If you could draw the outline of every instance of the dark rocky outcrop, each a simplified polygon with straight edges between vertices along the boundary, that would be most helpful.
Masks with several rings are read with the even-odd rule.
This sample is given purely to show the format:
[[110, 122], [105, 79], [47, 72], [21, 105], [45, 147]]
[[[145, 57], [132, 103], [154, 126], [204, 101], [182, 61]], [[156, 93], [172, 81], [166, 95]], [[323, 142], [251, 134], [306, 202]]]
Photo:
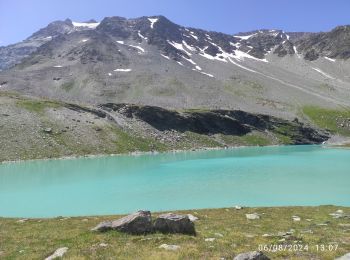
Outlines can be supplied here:
[[146, 234], [152, 232], [152, 222], [151, 215], [150, 211], [138, 211], [134, 213], [117, 220], [103, 222], [97, 225], [92, 231], [98, 231], [102, 232], [110, 230], [115, 230], [126, 233], [136, 235]]
[[155, 128], [162, 131], [169, 130], [175, 130], [181, 132], [189, 131], [201, 134], [214, 134], [219, 133], [237, 135], [243, 135], [251, 131], [250, 129], [235, 119], [223, 116], [214, 112], [180, 112], [169, 110], [163, 108], [151, 106], [141, 106], [121, 104], [114, 104], [110, 103], [108, 104], [100, 105], [101, 108], [116, 111], [123, 114], [128, 117], [135, 117], [141, 119]]
[[252, 252], [242, 253], [233, 258], [235, 259], [233, 260], [269, 260], [270, 258], [265, 255], [260, 251], [254, 251]]
[[181, 215], [170, 213], [166, 213], [168, 214], [163, 214], [158, 217], [155, 221], [154, 226], [154, 231], [157, 231], [163, 233], [175, 233], [192, 235], [196, 235], [194, 224], [189, 218], [187, 215]]
[[319, 144], [329, 139], [328, 134], [305, 125], [297, 120], [290, 121], [267, 115], [255, 114], [237, 110], [190, 111], [180, 112], [152, 106], [140, 106], [129, 104], [119, 104], [109, 103], [98, 106], [103, 110], [120, 113], [130, 118], [136, 118], [145, 122], [157, 129], [161, 131], [175, 130], [181, 132], [191, 131], [196, 133], [209, 135], [216, 134], [233, 135], [242, 136], [254, 130], [263, 132], [267, 130], [271, 132], [289, 137], [293, 144]]

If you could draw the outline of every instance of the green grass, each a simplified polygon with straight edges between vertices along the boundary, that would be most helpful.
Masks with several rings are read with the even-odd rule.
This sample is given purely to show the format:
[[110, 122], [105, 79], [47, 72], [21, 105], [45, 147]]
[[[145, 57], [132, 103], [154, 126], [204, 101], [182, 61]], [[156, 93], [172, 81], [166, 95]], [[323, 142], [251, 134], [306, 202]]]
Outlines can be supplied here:
[[[89, 230], [100, 222], [106, 220], [117, 219], [121, 216], [109, 216], [43, 219], [30, 219], [23, 223], [17, 223], [18, 219], [0, 218], [0, 259], [43, 259], [60, 247], [68, 247], [69, 249], [64, 258], [69, 259], [216, 259], [224, 258], [231, 259], [238, 253], [257, 250], [259, 245], [269, 245], [273, 244], [286, 245], [294, 245], [297, 240], [299, 245], [309, 245], [309, 251], [295, 252], [291, 251], [265, 252], [272, 259], [317, 259], [330, 260], [350, 252], [349, 219], [333, 219], [329, 214], [341, 208], [331, 206], [316, 207], [246, 208], [242, 210], [236, 210], [233, 208], [183, 211], [179, 213], [190, 213], [200, 218], [195, 223], [197, 233], [196, 237], [184, 235], [166, 235], [158, 233], [142, 236], [134, 236], [112, 231], [105, 233], [94, 233]], [[338, 249], [334, 251], [316, 251], [316, 245], [327, 245], [338, 244]], [[179, 245], [180, 249], [176, 251], [168, 251], [157, 248], [163, 243]], [[278, 232], [286, 232], [294, 229], [292, 237], [282, 242]], [[246, 220], [245, 213], [261, 213], [261, 220]], [[296, 222], [292, 221], [292, 215], [300, 216], [302, 221]], [[214, 242], [206, 242], [204, 238], [215, 238]], [[345, 213], [350, 213], [350, 208], [342, 208]], [[107, 247], [101, 247], [99, 243], [106, 243]], [[272, 235], [264, 238], [263, 234]], [[317, 225], [322, 223], [327, 223], [327, 225]], [[154, 218], [158, 214], [152, 214]]]
[[45, 109], [50, 108], [58, 108], [62, 106], [59, 102], [51, 101], [47, 101], [39, 100], [41, 101], [26, 99], [22, 99], [18, 101], [17, 100], [17, 105], [20, 107], [25, 109], [31, 112], [40, 113], [44, 112]]
[[242, 136], [224, 135], [220, 135], [221, 140], [223, 140], [225, 144], [232, 146], [238, 145], [253, 146], [260, 146], [271, 145], [273, 141], [264, 136], [260, 133], [254, 132], [256, 133], [250, 133]]
[[131, 135], [120, 129], [116, 128], [109, 129], [115, 133], [117, 137], [116, 138], [115, 144], [116, 148], [116, 153], [125, 153], [137, 151], [144, 152], [155, 150], [156, 151], [165, 151], [168, 149], [166, 145], [159, 142], [153, 139], [140, 137], [133, 135]]
[[[321, 108], [313, 106], [307, 106], [302, 109], [302, 112], [315, 124], [320, 128], [327, 129], [334, 134], [338, 134], [346, 136], [350, 136], [350, 128], [345, 125], [350, 122], [350, 109], [337, 110], [333, 109], [329, 109]], [[341, 124], [345, 124], [342, 128]]]

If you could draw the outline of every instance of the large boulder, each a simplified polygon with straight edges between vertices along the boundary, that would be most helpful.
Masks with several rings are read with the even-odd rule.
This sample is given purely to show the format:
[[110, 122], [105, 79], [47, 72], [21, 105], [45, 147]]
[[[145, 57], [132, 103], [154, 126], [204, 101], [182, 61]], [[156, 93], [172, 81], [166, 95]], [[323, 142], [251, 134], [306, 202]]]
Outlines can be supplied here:
[[109, 230], [116, 230], [118, 231], [136, 235], [145, 234], [150, 233], [152, 230], [152, 222], [151, 215], [150, 211], [138, 211], [134, 213], [117, 220], [113, 221], [102, 222], [94, 228], [91, 230], [96, 231], [101, 231], [101, 232]]
[[176, 233], [192, 235], [196, 235], [194, 224], [189, 218], [187, 215], [181, 215], [170, 213], [166, 213], [168, 214], [163, 214], [158, 217], [155, 221], [154, 226], [154, 230], [163, 233]]
[[270, 258], [265, 255], [260, 251], [254, 251], [250, 252], [242, 253], [236, 256], [233, 260], [270, 260]]

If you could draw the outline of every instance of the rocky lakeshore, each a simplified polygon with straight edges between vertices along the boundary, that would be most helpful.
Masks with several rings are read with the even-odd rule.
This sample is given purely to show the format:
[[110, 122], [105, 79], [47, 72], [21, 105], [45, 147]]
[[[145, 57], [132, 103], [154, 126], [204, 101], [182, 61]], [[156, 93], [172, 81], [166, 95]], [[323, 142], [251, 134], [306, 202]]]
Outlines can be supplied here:
[[208, 110], [204, 109], [180, 110], [163, 109], [159, 107], [108, 103], [95, 106], [87, 106], [25, 96], [10, 92], [0, 92], [1, 121], [0, 126], [0, 161], [8, 161], [101, 155], [184, 150], [211, 149], [245, 146], [256, 146], [294, 144], [320, 144], [327, 140], [332, 134], [316, 126], [306, 120], [300, 121], [299, 119], [289, 120], [266, 115], [250, 113], [238, 110]]

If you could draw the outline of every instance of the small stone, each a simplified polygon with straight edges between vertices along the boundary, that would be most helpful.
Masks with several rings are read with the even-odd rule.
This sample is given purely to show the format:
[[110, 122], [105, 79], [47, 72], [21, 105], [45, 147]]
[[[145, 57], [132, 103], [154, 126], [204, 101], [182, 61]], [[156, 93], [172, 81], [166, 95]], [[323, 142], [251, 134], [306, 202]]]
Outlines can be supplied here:
[[224, 235], [220, 233], [215, 233], [214, 235], [218, 237], [224, 237]]
[[301, 218], [298, 216], [292, 216], [293, 221], [298, 222], [296, 221], [301, 221]]
[[180, 246], [176, 245], [173, 245], [163, 244], [159, 246], [159, 248], [172, 251], [175, 251], [180, 249]]
[[262, 237], [272, 237], [274, 235], [269, 234], [265, 233], [267, 234], [263, 234]]
[[84, 218], [86, 219], [82, 219], [82, 222], [88, 222], [88, 219]]
[[235, 259], [233, 260], [270, 260], [270, 258], [269, 258], [260, 251], [253, 251], [251, 252], [242, 253], [233, 258]]
[[52, 133], [52, 128], [45, 128], [44, 131], [46, 133]]
[[105, 243], [100, 243], [99, 246], [102, 247], [107, 247], [109, 245]]
[[68, 248], [67, 247], [64, 247], [57, 249], [53, 254], [46, 258], [44, 259], [46, 260], [50, 260], [58, 258], [63, 256], [68, 250]]
[[207, 238], [206, 237], [205, 242], [211, 242], [215, 241], [215, 238]]
[[235, 208], [236, 210], [240, 210], [244, 208], [241, 206], [236, 205]]
[[191, 214], [187, 214], [187, 215], [190, 220], [190, 221], [194, 222], [198, 220], [199, 218], [194, 216]]
[[260, 219], [260, 217], [257, 213], [254, 213], [250, 214], [246, 214], [246, 218], [249, 220], [255, 220]]
[[18, 223], [23, 223], [29, 220], [27, 219], [21, 219], [16, 222]]

